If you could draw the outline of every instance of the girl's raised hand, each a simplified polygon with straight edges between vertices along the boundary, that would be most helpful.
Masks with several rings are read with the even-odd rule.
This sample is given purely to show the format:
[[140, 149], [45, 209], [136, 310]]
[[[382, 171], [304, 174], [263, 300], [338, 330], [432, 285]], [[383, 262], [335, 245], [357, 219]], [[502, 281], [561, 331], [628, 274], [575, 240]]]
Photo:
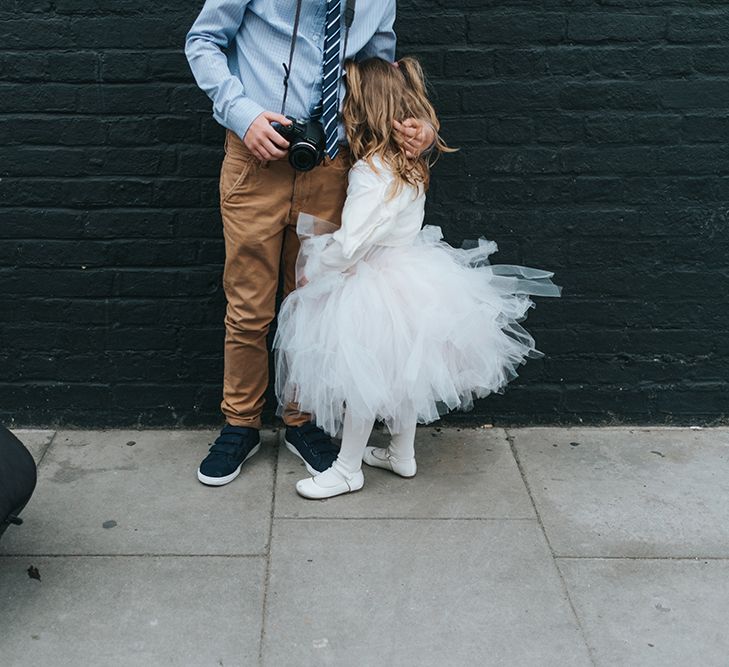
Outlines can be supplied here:
[[411, 158], [415, 158], [419, 157], [421, 153], [431, 147], [435, 140], [435, 131], [431, 124], [426, 121], [414, 118], [409, 118], [401, 122], [393, 118], [393, 124], [396, 134], [396, 138], [401, 145], [404, 146], [407, 157]]

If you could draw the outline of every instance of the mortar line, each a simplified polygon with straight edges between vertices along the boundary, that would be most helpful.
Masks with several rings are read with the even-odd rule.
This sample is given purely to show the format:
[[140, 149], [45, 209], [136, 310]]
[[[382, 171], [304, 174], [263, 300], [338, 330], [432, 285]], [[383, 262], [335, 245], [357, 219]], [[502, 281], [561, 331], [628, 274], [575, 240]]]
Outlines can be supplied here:
[[269, 521], [268, 540], [264, 578], [264, 585], [263, 598], [261, 612], [261, 628], [259, 638], [258, 664], [263, 665], [263, 658], [264, 644], [266, 633], [266, 619], [268, 600], [268, 592], [270, 579], [273, 530], [275, 511], [277, 480], [280, 450], [280, 435], [282, 431], [277, 430], [274, 434], [275, 438], [275, 447], [273, 467], [272, 492]]
[[515, 440], [510, 427], [505, 427], [503, 429], [512, 454], [525, 487], [537, 519], [537, 522], [542, 532], [563, 590], [578, 627], [580, 635], [588, 652], [588, 655], [593, 665], [597, 665], [596, 657], [588, 640], [585, 629], [578, 614], [563, 575], [557, 563], [556, 555], [548, 536], [542, 519], [538, 509], [515, 445]]

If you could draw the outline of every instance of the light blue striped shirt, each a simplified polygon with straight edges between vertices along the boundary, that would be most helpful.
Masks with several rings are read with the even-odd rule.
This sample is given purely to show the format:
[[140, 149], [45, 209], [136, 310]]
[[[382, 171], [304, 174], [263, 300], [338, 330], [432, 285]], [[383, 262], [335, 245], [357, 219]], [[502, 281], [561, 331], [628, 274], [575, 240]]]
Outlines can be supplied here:
[[[197, 84], [213, 100], [213, 117], [223, 126], [230, 129], [242, 138], [255, 118], [264, 111], [280, 112], [284, 89], [282, 63], [288, 63], [296, 4], [295, 0], [207, 0], [186, 37], [185, 52]], [[321, 99], [326, 0], [303, 0], [285, 113], [298, 118], [308, 117]], [[394, 61], [396, 41], [393, 26], [396, 10], [396, 0], [361, 0], [357, 4], [354, 20], [349, 32], [346, 57], [359, 59], [375, 56]], [[344, 95], [344, 84], [340, 81], [340, 105]], [[347, 2], [342, 0], [342, 17]], [[343, 139], [344, 133], [340, 122], [339, 133]], [[342, 32], [341, 49], [345, 39]]]

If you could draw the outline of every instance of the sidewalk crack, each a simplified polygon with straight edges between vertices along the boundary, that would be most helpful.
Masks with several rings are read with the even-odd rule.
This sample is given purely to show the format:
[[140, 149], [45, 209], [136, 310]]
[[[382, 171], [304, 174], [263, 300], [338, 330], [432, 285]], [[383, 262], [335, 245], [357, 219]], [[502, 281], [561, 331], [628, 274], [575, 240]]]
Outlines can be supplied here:
[[511, 432], [510, 428], [504, 426], [503, 430], [524, 485], [536, 516], [538, 524], [542, 532], [548, 548], [564, 594], [577, 624], [578, 629], [587, 650], [592, 664], [597, 665], [596, 657], [587, 637], [585, 629], [578, 614], [565, 580], [561, 571], [557, 563], [557, 557], [548, 536], [524, 470], [523, 465], [518, 455], [515, 443], [515, 439]]
[[266, 632], [266, 621], [271, 565], [271, 555], [272, 549], [273, 527], [275, 512], [276, 493], [280, 448], [280, 442], [279, 431], [275, 431], [275, 438], [274, 451], [272, 497], [271, 501], [269, 522], [268, 541], [266, 552], [266, 561], [264, 577], [264, 584], [263, 601], [261, 615], [261, 629], [259, 639], [259, 648], [258, 661], [259, 665], [263, 665], [263, 655]]

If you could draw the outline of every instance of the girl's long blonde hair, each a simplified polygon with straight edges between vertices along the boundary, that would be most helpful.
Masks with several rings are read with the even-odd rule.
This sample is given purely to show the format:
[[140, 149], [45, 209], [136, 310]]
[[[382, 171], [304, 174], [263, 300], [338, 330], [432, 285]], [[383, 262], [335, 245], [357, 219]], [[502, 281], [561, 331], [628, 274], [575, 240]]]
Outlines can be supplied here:
[[[350, 60], [345, 63], [347, 94], [344, 101], [342, 114], [351, 153], [353, 160], [364, 159], [375, 169], [372, 159], [378, 155], [397, 177], [390, 195], [394, 195], [406, 184], [416, 186], [421, 183], [427, 188], [429, 180], [430, 166], [441, 153], [452, 152], [438, 134], [440, 126], [434, 109], [427, 96], [425, 80], [421, 66], [415, 58], [406, 57], [399, 60], [395, 65], [379, 58], [370, 58], [358, 63]], [[431, 162], [425, 154], [414, 158], [407, 157], [404, 146], [397, 141], [393, 120], [403, 121], [408, 118], [414, 118], [430, 122], [436, 133], [436, 140], [431, 155]]]

